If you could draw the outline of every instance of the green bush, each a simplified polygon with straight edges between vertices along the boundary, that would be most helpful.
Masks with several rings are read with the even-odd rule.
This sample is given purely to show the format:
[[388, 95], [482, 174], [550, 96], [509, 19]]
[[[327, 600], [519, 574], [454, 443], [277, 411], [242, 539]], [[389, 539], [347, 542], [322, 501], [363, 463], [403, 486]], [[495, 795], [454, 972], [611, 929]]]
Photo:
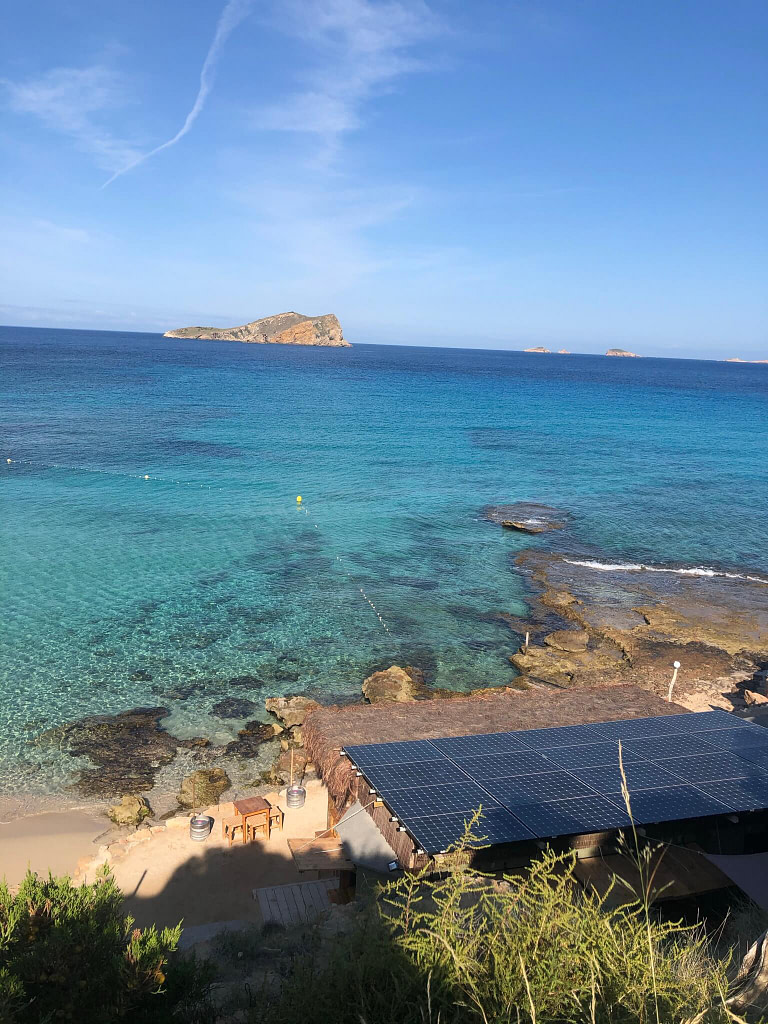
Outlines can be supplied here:
[[325, 1024], [507, 1024], [716, 1024], [737, 1019], [725, 1008], [728, 961], [713, 957], [702, 931], [664, 922], [650, 915], [642, 898], [621, 907], [609, 907], [604, 898], [584, 893], [574, 878], [575, 858], [547, 852], [522, 875], [508, 876], [500, 884], [460, 865], [442, 879], [410, 874], [384, 887], [378, 903], [346, 937], [307, 962], [299, 961], [267, 1015], [251, 1017], [272, 1024]]
[[72, 886], [68, 878], [40, 878], [29, 872], [15, 896], [5, 884], [0, 884], [0, 1021], [24, 1024], [75, 1020], [79, 1024], [104, 1024], [130, 1014], [134, 1021], [161, 1019], [153, 1012], [166, 1002], [164, 987], [169, 959], [177, 946], [182, 927], [161, 930], [133, 928], [133, 920], [122, 915], [122, 894], [106, 870], [92, 885]]

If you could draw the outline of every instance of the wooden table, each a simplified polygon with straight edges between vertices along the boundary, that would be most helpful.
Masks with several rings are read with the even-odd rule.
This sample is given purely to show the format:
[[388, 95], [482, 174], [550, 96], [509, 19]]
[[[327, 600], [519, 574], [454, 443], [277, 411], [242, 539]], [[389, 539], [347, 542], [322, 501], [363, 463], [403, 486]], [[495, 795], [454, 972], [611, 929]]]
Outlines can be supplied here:
[[269, 839], [270, 827], [270, 816], [271, 806], [263, 797], [257, 796], [234, 801], [235, 814], [243, 818], [243, 842], [247, 841], [249, 819], [254, 818], [259, 820], [259, 824], [264, 823], [266, 839]]

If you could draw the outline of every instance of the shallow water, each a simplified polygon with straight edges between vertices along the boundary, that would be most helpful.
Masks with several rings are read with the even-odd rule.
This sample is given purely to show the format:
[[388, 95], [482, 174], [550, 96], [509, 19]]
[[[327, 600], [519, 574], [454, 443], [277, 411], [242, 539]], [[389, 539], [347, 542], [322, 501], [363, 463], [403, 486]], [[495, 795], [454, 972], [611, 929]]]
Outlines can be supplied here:
[[[3, 595], [0, 755], [5, 790], [56, 788], [67, 783], [72, 762], [42, 754], [27, 741], [43, 728], [87, 713], [112, 712], [143, 704], [169, 706], [172, 731], [226, 741], [242, 723], [209, 716], [210, 707], [226, 696], [246, 697], [260, 704], [268, 694], [306, 691], [325, 700], [354, 696], [369, 671], [394, 662], [420, 665], [432, 684], [460, 689], [508, 681], [515, 635], [491, 613], [525, 614], [523, 580], [515, 571], [514, 556], [525, 547], [552, 544], [580, 559], [768, 574], [768, 367], [692, 361], [592, 357], [357, 345], [351, 349], [305, 349], [163, 339], [153, 335], [1, 328], [0, 589]], [[482, 506], [521, 500], [545, 502], [572, 513], [566, 532], [533, 539], [511, 533], [481, 519]]]

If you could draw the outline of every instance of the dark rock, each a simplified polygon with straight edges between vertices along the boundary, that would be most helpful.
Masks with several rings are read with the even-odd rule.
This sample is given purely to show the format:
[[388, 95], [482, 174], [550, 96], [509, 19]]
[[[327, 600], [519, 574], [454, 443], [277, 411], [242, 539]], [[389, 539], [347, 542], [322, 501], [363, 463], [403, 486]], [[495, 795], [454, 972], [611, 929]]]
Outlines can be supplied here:
[[33, 741], [39, 745], [54, 745], [74, 756], [85, 756], [95, 765], [95, 769], [85, 769], [80, 772], [76, 787], [83, 795], [100, 797], [139, 793], [151, 789], [159, 769], [172, 762], [176, 755], [180, 742], [158, 725], [170, 712], [166, 707], [132, 709], [113, 716], [92, 716], [48, 730]]
[[284, 730], [278, 725], [254, 720], [247, 723], [243, 729], [239, 731], [237, 739], [230, 742], [225, 749], [225, 755], [243, 758], [254, 758], [262, 752], [262, 744], [273, 740]]
[[236, 687], [249, 688], [253, 689], [263, 687], [265, 682], [259, 677], [254, 675], [247, 674], [231, 677], [228, 681], [228, 685]]
[[132, 673], [130, 678], [135, 681], [150, 681], [154, 678], [150, 673], [144, 670], [137, 670]]
[[211, 707], [210, 713], [216, 717], [224, 719], [232, 719], [245, 718], [256, 710], [257, 706], [255, 703], [245, 698], [230, 697], [222, 700]]

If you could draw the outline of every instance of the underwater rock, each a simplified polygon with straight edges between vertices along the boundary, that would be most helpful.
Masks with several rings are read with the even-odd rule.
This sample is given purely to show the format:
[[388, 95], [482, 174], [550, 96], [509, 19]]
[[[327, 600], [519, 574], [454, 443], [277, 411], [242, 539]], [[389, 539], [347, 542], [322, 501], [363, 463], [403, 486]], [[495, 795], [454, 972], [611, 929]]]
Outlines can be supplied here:
[[123, 826], [133, 825], [137, 826], [147, 817], [151, 816], [151, 807], [143, 796], [125, 794], [120, 803], [112, 806], [108, 811], [108, 816], [115, 824]]
[[230, 779], [221, 768], [214, 767], [207, 769], [199, 769], [183, 779], [177, 799], [180, 805], [187, 808], [203, 808], [218, 802], [219, 798], [231, 785]]
[[254, 758], [262, 752], [262, 745], [273, 740], [284, 731], [280, 725], [262, 722], [258, 720], [253, 720], [245, 724], [244, 728], [238, 732], [238, 737], [226, 745], [225, 752], [226, 756], [233, 756], [241, 758]]
[[133, 794], [151, 789], [158, 771], [174, 760], [180, 742], [160, 727], [159, 722], [171, 712], [165, 707], [131, 709], [112, 716], [107, 715], [91, 716], [53, 728], [39, 735], [34, 742], [38, 745], [54, 745], [74, 756], [86, 756], [96, 767], [80, 771], [75, 787], [83, 795], [100, 797]]
[[133, 672], [130, 677], [133, 681], [152, 681], [153, 677], [150, 673], [145, 670], [140, 669]]
[[222, 700], [211, 707], [210, 713], [215, 716], [224, 719], [232, 719], [245, 718], [256, 710], [257, 706], [255, 703], [245, 698], [230, 697]]
[[293, 696], [268, 698], [265, 702], [265, 709], [272, 714], [288, 729], [303, 725], [306, 715], [311, 711], [321, 707], [317, 701], [305, 696], [297, 695]]

